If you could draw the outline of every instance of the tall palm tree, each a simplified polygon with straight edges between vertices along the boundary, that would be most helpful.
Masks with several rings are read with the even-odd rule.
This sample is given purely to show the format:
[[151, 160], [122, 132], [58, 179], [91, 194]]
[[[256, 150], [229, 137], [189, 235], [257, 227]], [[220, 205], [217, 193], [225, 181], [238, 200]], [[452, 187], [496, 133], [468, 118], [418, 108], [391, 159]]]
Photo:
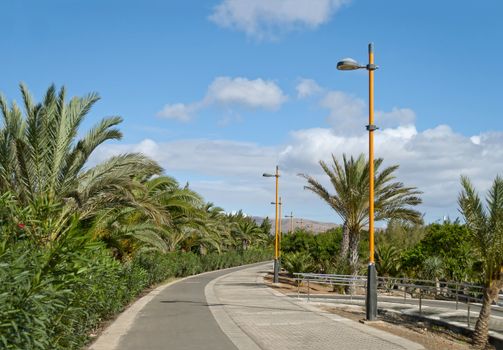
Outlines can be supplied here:
[[[356, 275], [358, 271], [358, 247], [361, 231], [368, 225], [369, 219], [368, 215], [369, 209], [369, 165], [363, 153], [356, 159], [352, 157], [348, 159], [344, 153], [342, 165], [332, 154], [333, 164], [330, 166], [323, 161], [318, 162], [329, 179], [335, 191], [331, 193], [315, 178], [306, 174], [299, 175], [306, 179], [308, 184], [305, 189], [313, 192], [326, 202], [343, 219], [343, 240], [341, 248], [341, 259], [345, 261], [349, 249], [349, 263], [352, 274]], [[418, 196], [421, 192], [414, 187], [406, 187], [400, 182], [395, 182], [394, 172], [398, 169], [398, 165], [388, 167], [380, 170], [383, 159], [379, 158], [374, 161], [375, 173], [375, 220], [399, 219], [412, 222], [420, 222], [422, 218], [420, 213], [410, 207], [420, 204], [421, 200]]]
[[105, 141], [122, 138], [120, 131], [115, 127], [123, 120], [119, 117], [112, 117], [103, 119], [93, 127], [81, 138], [77, 139], [79, 128], [91, 108], [99, 99], [98, 94], [92, 93], [84, 97], [74, 97], [67, 102], [64, 86], [57, 92], [54, 85], [49, 87], [41, 103], [35, 103], [26, 86], [21, 84], [20, 88], [23, 97], [24, 115], [18, 105], [14, 102], [9, 106], [5, 98], [0, 95], [0, 112], [3, 118], [3, 124], [0, 128], [0, 193], [12, 192], [21, 206], [36, 206], [41, 203], [64, 206], [59, 213], [77, 213], [81, 219], [90, 218], [103, 208], [112, 208], [127, 204], [132, 206], [139, 205], [135, 200], [134, 192], [142, 190], [144, 181], [162, 170], [157, 163], [140, 154], [126, 154], [115, 157], [86, 170], [85, 165], [94, 150]]
[[487, 195], [485, 207], [470, 181], [466, 176], [461, 177], [462, 190], [458, 198], [458, 202], [460, 209], [472, 238], [473, 245], [476, 249], [483, 268], [484, 287], [483, 300], [479, 317], [476, 323], [473, 338], [473, 344], [476, 348], [483, 349], [486, 347], [488, 340], [488, 328], [492, 302], [498, 298], [499, 291], [503, 288], [503, 275], [502, 271], [503, 265], [503, 179], [499, 176], [496, 177]]

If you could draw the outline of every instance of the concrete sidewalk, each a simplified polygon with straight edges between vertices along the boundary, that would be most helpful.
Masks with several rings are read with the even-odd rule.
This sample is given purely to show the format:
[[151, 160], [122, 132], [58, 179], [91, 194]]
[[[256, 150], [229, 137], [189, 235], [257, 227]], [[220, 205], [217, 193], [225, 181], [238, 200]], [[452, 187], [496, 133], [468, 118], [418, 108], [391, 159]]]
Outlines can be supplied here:
[[205, 288], [206, 297], [211, 311], [223, 331], [239, 349], [251, 350], [310, 349], [321, 350], [326, 349], [349, 349], [353, 350], [380, 349], [392, 350], [397, 349], [424, 349], [421, 345], [399, 337], [333, 314], [322, 312], [303, 301], [288, 297], [266, 286], [263, 281], [263, 276], [272, 268], [269, 264], [249, 268], [230, 273], [211, 281]]
[[[480, 304], [471, 304], [470, 307], [463, 303], [458, 304], [454, 301], [423, 299], [421, 304], [423, 308], [419, 309], [419, 300], [410, 298], [406, 299], [394, 296], [384, 296], [380, 295], [378, 298], [378, 308], [380, 314], [386, 314], [390, 315], [394, 314], [401, 315], [414, 322], [424, 321], [442, 326], [463, 334], [470, 337], [473, 330], [480, 311]], [[364, 296], [327, 295], [323, 294], [312, 294], [309, 298], [303, 294], [286, 294], [291, 298], [308, 302], [308, 300], [313, 305], [322, 305], [343, 308], [364, 308], [365, 304]], [[503, 313], [501, 308], [493, 307], [489, 325], [490, 342], [498, 348], [503, 348]]]

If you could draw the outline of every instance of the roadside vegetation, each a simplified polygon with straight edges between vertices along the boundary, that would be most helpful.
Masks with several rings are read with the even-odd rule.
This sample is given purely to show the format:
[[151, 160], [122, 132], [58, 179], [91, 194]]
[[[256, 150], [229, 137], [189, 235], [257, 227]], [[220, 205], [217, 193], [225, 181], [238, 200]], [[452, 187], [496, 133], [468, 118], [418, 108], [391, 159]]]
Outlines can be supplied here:
[[[447, 220], [442, 223], [423, 224], [421, 214], [412, 208], [421, 203], [420, 193], [415, 187], [407, 187], [395, 180], [394, 173], [399, 166], [392, 166], [381, 170], [382, 159], [376, 159], [375, 164], [375, 221], [387, 221], [386, 229], [376, 231], [376, 268], [379, 276], [400, 277], [433, 280], [439, 286], [440, 281], [468, 282], [483, 286], [482, 307], [473, 335], [473, 347], [483, 349], [487, 346], [489, 318], [492, 304], [496, 302], [503, 285], [503, 179], [497, 175], [489, 191], [484, 204], [468, 178], [461, 176], [461, 192], [458, 197], [459, 210], [464, 222]], [[319, 161], [333, 188], [328, 190], [315, 178], [306, 174], [300, 174], [307, 182], [305, 187], [327, 203], [343, 221], [342, 227], [316, 235], [300, 230], [285, 235], [282, 240], [283, 266], [290, 272], [307, 272], [349, 274], [365, 274], [368, 257], [368, 234], [365, 230], [368, 225], [368, 172], [369, 166], [363, 155], [356, 158], [343, 156], [341, 164], [334, 155], [332, 165]], [[346, 292], [353, 292], [351, 285]]]
[[41, 103], [35, 102], [27, 88], [21, 84], [23, 106], [8, 102], [0, 96], [0, 110], [3, 120], [0, 130], [0, 349], [79, 349], [89, 340], [88, 335], [104, 320], [119, 312], [145, 289], [172, 277], [185, 276], [201, 272], [265, 260], [271, 257], [269, 230], [255, 224], [253, 220], [242, 213], [228, 214], [212, 203], [208, 203], [188, 185], [180, 185], [174, 178], [167, 176], [156, 162], [139, 153], [121, 154], [94, 165], [88, 162], [96, 148], [109, 140], [118, 140], [123, 136], [117, 127], [123, 120], [119, 117], [104, 118], [85, 133], [80, 127], [92, 107], [99, 99], [97, 93], [68, 99], [65, 88], [49, 87]]

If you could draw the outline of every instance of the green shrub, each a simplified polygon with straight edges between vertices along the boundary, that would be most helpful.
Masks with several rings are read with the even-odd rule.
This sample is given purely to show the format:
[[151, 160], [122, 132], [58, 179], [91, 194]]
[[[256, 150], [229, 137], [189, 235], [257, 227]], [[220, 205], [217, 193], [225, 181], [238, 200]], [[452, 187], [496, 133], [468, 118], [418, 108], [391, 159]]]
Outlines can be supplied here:
[[271, 251], [253, 250], [241, 252], [230, 252], [201, 256], [194, 253], [177, 252], [166, 254], [155, 252], [142, 252], [126, 263], [121, 263], [113, 258], [110, 253], [103, 245], [86, 241], [83, 237], [70, 235], [59, 242], [43, 247], [37, 247], [27, 241], [9, 242], [0, 240], [0, 348], [17, 350], [46, 349], [80, 349], [88, 339], [88, 334], [104, 320], [119, 312], [146, 288], [172, 277], [181, 277], [212, 270], [265, 260], [271, 257]]
[[293, 273], [312, 272], [314, 265], [314, 261], [310, 254], [306, 252], [297, 252], [285, 254], [283, 258], [283, 267], [292, 275]]

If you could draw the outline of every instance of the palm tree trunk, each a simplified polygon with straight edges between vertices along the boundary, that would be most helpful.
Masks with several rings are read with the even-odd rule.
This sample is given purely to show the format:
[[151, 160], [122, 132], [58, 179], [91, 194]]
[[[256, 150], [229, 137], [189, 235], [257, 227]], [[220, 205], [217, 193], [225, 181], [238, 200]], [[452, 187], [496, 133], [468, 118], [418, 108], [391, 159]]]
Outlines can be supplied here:
[[[358, 252], [359, 242], [359, 233], [350, 232], [349, 237], [349, 265], [351, 274], [354, 279], [358, 274], [358, 262], [359, 256]], [[354, 294], [356, 287], [355, 282], [351, 282], [349, 288], [349, 293]]]
[[488, 339], [489, 322], [490, 318], [492, 302], [496, 300], [498, 296], [499, 291], [502, 287], [503, 281], [493, 281], [484, 291], [483, 296], [483, 300], [481, 310], [475, 326], [472, 340], [474, 349], [485, 349], [487, 345]]
[[340, 261], [342, 262], [346, 260], [347, 258], [349, 247], [349, 229], [346, 222], [344, 222], [342, 229], [342, 238], [340, 254]]

